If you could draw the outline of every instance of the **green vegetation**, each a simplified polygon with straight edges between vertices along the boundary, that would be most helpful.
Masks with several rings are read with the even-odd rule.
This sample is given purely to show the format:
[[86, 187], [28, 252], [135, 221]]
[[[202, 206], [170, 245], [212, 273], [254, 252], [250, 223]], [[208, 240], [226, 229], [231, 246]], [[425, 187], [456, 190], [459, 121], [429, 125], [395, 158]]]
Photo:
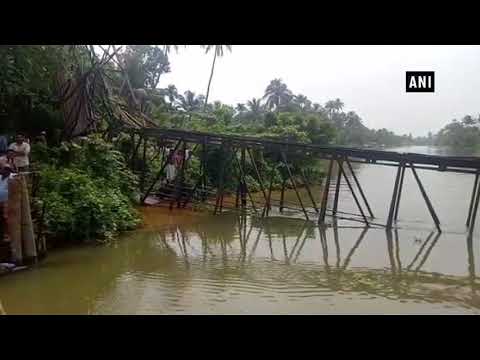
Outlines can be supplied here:
[[480, 115], [476, 118], [469, 115], [466, 115], [460, 122], [455, 119], [440, 130], [434, 140], [435, 145], [475, 149], [478, 149], [480, 145]]
[[47, 148], [38, 144], [34, 149], [34, 159], [39, 166], [40, 180], [37, 206], [41, 209], [45, 204], [45, 222], [49, 232], [56, 240], [79, 241], [90, 239], [109, 239], [117, 232], [134, 228], [140, 222], [139, 217], [132, 205], [133, 201], [137, 196], [137, 179], [126, 166], [123, 155], [97, 136], [92, 136], [69, 143], [64, 143], [59, 147]]
[[[355, 146], [386, 146], [410, 144], [416, 140], [410, 135], [398, 136], [385, 129], [373, 130], [366, 127], [358, 114], [353, 111], [344, 112], [344, 103], [339, 99], [331, 100], [322, 105], [301, 94], [294, 94], [281, 79], [273, 79], [266, 87], [264, 94], [234, 106], [208, 100], [217, 58], [232, 50], [230, 45], [202, 45], [208, 55], [213, 51], [213, 60], [205, 96], [188, 91], [180, 94], [174, 85], [160, 87], [162, 75], [171, 71], [169, 52], [181, 50], [179, 45], [152, 46], [146, 45], [131, 45], [124, 48], [83, 45], [16, 46], [8, 45], [0, 47], [0, 134], [12, 134], [17, 131], [24, 131], [33, 139], [42, 131], [47, 131], [48, 148], [38, 145], [33, 147], [32, 160], [42, 176], [36, 204], [46, 209], [45, 218], [51, 237], [63, 240], [107, 239], [117, 232], [135, 227], [139, 222], [134, 206], [138, 189], [151, 182], [161, 167], [163, 159], [159, 154], [159, 144], [150, 143], [139, 147], [139, 152], [156, 159], [146, 164], [131, 154], [132, 143], [130, 135], [123, 133], [118, 121], [118, 108], [131, 114], [144, 114], [158, 126], [230, 134], [254, 136], [285, 141], [325, 145], [331, 144]], [[291, 170], [298, 176], [298, 168], [303, 167], [310, 182], [318, 182], [324, 172], [320, 162], [301, 158], [293, 158], [296, 168]], [[212, 149], [208, 155], [207, 164], [208, 178], [212, 184], [217, 184], [221, 157], [228, 156], [228, 152]], [[278, 160], [274, 155], [253, 153], [262, 173], [269, 173]], [[197, 155], [188, 163], [187, 180], [198, 177], [200, 165]], [[259, 190], [251, 164], [247, 161], [246, 178], [251, 191]], [[234, 191], [237, 185], [231, 169], [227, 169], [225, 181], [227, 189]], [[275, 188], [281, 185], [283, 170], [280, 166], [274, 177]], [[136, 175], [145, 169], [146, 178], [138, 179]]]

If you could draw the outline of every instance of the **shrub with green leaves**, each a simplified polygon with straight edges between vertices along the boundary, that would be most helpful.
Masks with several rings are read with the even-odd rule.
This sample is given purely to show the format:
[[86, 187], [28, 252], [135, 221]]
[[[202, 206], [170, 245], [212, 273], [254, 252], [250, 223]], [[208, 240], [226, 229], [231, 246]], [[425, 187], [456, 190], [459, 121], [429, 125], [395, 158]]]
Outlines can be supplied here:
[[134, 208], [132, 201], [136, 194], [136, 178], [127, 167], [122, 154], [98, 137], [92, 136], [75, 143], [64, 144], [59, 148], [51, 148], [47, 150], [50, 156], [40, 153], [42, 157], [46, 156], [40, 167], [40, 178], [39, 201], [45, 205], [45, 222], [49, 233], [66, 240], [109, 239], [117, 232], [135, 228], [140, 222], [138, 214]]

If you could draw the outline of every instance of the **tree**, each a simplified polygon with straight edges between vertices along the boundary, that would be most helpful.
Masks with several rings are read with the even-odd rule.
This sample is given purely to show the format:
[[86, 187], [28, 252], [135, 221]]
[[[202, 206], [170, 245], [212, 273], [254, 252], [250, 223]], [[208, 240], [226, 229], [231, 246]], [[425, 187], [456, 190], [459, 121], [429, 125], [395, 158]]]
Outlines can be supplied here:
[[128, 75], [131, 85], [134, 89], [141, 88], [146, 88], [155, 89], [158, 85], [160, 78], [162, 74], [170, 72], [170, 66], [167, 55], [159, 48], [155, 46], [145, 45], [129, 45], [121, 57], [125, 69]]
[[246, 112], [247, 110], [247, 108], [245, 104], [239, 103], [238, 103], [236, 107], [236, 111], [240, 114], [242, 114]]
[[184, 111], [189, 112], [199, 111], [201, 108], [205, 101], [205, 96], [201, 95], [196, 96], [194, 92], [188, 90], [184, 94], [184, 96], [180, 95], [179, 96], [180, 107], [184, 110]]
[[293, 97], [292, 92], [288, 89], [287, 85], [283, 83], [281, 79], [273, 79], [267, 87], [263, 98], [266, 99], [266, 107], [270, 110], [274, 109], [277, 113], [283, 105], [284, 106], [290, 102]]
[[294, 103], [300, 110], [301, 111], [309, 111], [311, 108], [312, 103], [311, 102], [307, 97], [301, 94], [300, 94], [294, 97]]
[[262, 104], [260, 99], [252, 98], [252, 100], [247, 101], [247, 106], [251, 114], [255, 116], [258, 116], [262, 114], [264, 110], [264, 108]]
[[232, 45], [202, 45], [205, 49], [205, 53], [211, 52], [210, 51], [210, 50], [214, 49], [214, 54], [213, 59], [210, 76], [207, 88], [204, 107], [204, 112], [206, 109], [206, 105], [207, 107], [211, 83], [213, 76], [215, 65], [216, 60], [217, 56], [222, 57], [224, 53], [224, 46], [230, 53], [232, 49]]

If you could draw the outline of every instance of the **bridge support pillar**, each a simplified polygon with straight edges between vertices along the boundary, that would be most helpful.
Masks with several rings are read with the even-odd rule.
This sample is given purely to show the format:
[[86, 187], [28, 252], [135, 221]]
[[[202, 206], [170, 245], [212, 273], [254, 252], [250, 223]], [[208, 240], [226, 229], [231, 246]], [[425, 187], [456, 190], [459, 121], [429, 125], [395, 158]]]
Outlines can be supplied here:
[[321, 224], [325, 222], [325, 217], [327, 208], [328, 198], [331, 181], [333, 166], [334, 158], [332, 157], [329, 162], [329, 165], [323, 192], [322, 200], [320, 210], [320, 215], [318, 220], [318, 224]]
[[[469, 237], [472, 237], [473, 235], [475, 225], [480, 199], [480, 183], [479, 185], [477, 181], [476, 193], [475, 204], [474, 203], [473, 208], [471, 211], [471, 215], [469, 225]], [[477, 173], [477, 177], [479, 176]], [[473, 201], [473, 197], [472, 195], [472, 199]]]

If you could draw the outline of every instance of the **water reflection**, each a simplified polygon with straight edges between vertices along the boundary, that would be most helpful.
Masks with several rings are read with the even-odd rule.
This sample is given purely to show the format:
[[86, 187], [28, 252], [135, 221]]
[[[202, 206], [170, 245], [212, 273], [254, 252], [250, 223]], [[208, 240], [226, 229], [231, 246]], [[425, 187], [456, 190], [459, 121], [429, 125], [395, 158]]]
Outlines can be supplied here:
[[303, 220], [276, 218], [263, 219], [227, 214], [192, 223], [177, 225], [173, 224], [146, 231], [135, 232], [106, 247], [74, 249], [53, 254], [35, 270], [6, 277], [0, 283], [0, 300], [6, 313], [169, 313], [182, 312], [193, 313], [347, 313], [480, 312], [479, 283], [476, 274], [475, 254], [478, 250], [478, 241], [447, 233], [426, 233], [340, 226], [319, 227]]

